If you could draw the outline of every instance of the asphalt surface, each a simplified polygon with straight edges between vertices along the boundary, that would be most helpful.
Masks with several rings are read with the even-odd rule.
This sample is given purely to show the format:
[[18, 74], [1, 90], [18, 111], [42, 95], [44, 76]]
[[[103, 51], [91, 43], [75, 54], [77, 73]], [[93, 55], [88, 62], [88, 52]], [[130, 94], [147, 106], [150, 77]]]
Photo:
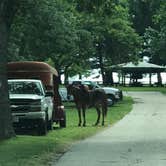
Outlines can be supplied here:
[[131, 92], [127, 94], [132, 96], [135, 102], [133, 110], [120, 121], [113, 126], [94, 136], [78, 143], [73, 145], [70, 150], [63, 155], [55, 165], [56, 166], [166, 166], [166, 96], [163, 95], [157, 92]]

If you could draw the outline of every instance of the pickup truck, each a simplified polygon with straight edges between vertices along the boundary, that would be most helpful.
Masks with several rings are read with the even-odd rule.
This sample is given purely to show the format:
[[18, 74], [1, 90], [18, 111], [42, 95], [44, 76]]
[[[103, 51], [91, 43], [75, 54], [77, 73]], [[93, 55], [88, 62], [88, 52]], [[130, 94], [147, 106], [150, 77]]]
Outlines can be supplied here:
[[52, 128], [53, 103], [52, 96], [51, 92], [46, 92], [42, 83], [40, 80], [30, 79], [10, 79], [12, 80], [8, 80], [9, 93], [9, 97], [10, 101], [14, 127], [19, 127], [24, 128], [22, 127], [31, 128], [37, 128], [38, 134], [40, 135], [44, 135], [48, 132], [46, 131]]
[[[19, 62], [9, 62], [7, 65], [7, 72], [9, 83], [10, 84], [14, 87], [8, 87], [12, 89], [10, 89], [10, 96], [12, 103], [14, 103], [12, 107], [17, 107], [17, 104], [15, 104], [15, 101], [18, 102], [18, 105], [22, 105], [19, 101], [23, 102], [23, 106], [25, 100], [25, 103], [27, 111], [32, 110], [34, 110], [24, 116], [25, 114], [20, 114], [19, 119], [18, 116], [15, 117], [15, 121], [19, 120], [19, 124], [25, 120], [22, 119], [28, 119], [29, 118], [23, 118], [28, 116], [29, 114], [42, 115], [42, 118], [40, 118], [39, 123], [35, 122], [35, 127], [37, 123], [39, 132], [44, 133], [45, 133], [47, 128], [45, 127], [51, 128], [51, 125], [52, 121], [54, 122], [59, 125], [60, 129], [66, 127], [66, 115], [64, 107], [58, 89], [59, 91], [59, 76], [57, 70], [51, 66], [43, 62], [33, 61], [23, 61]], [[24, 91], [24, 92], [15, 91], [16, 89], [18, 90], [25, 85], [25, 89], [26, 88], [28, 88], [28, 82], [32, 82], [37, 85], [37, 89], [35, 88], [35, 92], [26, 92], [26, 89]], [[14, 82], [19, 82], [20, 79], [20, 85], [14, 84]], [[17, 109], [11, 108], [14, 109], [13, 115], [17, 115], [15, 112]], [[46, 108], [48, 109], [47, 114], [42, 110], [46, 110]], [[26, 120], [27, 124], [25, 125], [31, 126], [28, 124], [28, 120]], [[52, 108], [53, 106], [53, 113], [51, 112]], [[46, 118], [46, 122], [42, 120]], [[19, 106], [18, 108], [20, 109], [23, 108]], [[52, 120], [51, 119], [51, 113], [53, 114], [52, 116]], [[37, 109], [41, 107], [41, 110]], [[32, 120], [29, 121], [32, 122]], [[32, 91], [32, 86], [31, 89]], [[27, 104], [30, 103], [32, 104]], [[41, 130], [39, 129], [42, 128]]]

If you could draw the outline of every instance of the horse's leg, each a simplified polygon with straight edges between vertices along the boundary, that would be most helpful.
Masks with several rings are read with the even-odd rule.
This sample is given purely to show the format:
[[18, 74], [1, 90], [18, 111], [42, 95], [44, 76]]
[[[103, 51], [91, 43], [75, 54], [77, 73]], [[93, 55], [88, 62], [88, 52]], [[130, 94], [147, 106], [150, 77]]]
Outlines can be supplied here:
[[77, 106], [77, 108], [79, 120], [78, 126], [81, 126], [82, 121], [81, 118], [81, 110], [80, 106]]
[[103, 111], [105, 111], [103, 107], [102, 109], [102, 126], [104, 126], [104, 122], [105, 112]]
[[85, 113], [86, 111], [86, 107], [84, 106], [82, 106], [82, 110], [83, 120], [83, 125], [85, 128], [86, 124], [86, 117]]
[[107, 114], [107, 105], [106, 100], [104, 103], [103, 101], [102, 108], [102, 124], [104, 127], [104, 120]]
[[98, 115], [97, 120], [95, 124], [95, 125], [99, 125], [98, 124], [100, 120], [100, 111], [99, 107], [96, 106], [96, 110]]

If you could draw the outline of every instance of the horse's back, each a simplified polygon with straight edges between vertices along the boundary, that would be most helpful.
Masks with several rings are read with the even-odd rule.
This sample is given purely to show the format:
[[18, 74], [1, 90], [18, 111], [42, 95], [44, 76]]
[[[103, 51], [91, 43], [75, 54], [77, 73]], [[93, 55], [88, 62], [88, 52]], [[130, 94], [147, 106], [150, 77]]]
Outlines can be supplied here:
[[90, 93], [91, 98], [90, 96], [92, 103], [93, 101], [94, 105], [100, 105], [98, 104], [102, 105], [107, 103], [107, 96], [104, 90], [102, 89], [95, 89], [90, 92], [91, 94]]
[[100, 88], [96, 89], [94, 89], [93, 92], [95, 98], [97, 98], [101, 99], [106, 98], [106, 94], [104, 90]]

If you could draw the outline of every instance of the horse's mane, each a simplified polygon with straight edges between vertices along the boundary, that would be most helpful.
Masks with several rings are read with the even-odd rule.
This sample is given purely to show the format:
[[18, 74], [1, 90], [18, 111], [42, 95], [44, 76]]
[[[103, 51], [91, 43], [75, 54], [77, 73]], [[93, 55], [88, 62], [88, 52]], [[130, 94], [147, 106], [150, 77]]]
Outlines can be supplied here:
[[82, 91], [86, 93], [90, 92], [90, 90], [88, 86], [86, 85], [81, 84], [80, 86], [79, 84], [79, 87]]
[[79, 87], [82, 93], [84, 100], [85, 101], [86, 101], [89, 106], [93, 106], [93, 105], [97, 103], [95, 102], [99, 102], [103, 101], [102, 102], [104, 101], [107, 106], [107, 97], [103, 89], [96, 89], [90, 90], [88, 86], [86, 85], [79, 85]]

